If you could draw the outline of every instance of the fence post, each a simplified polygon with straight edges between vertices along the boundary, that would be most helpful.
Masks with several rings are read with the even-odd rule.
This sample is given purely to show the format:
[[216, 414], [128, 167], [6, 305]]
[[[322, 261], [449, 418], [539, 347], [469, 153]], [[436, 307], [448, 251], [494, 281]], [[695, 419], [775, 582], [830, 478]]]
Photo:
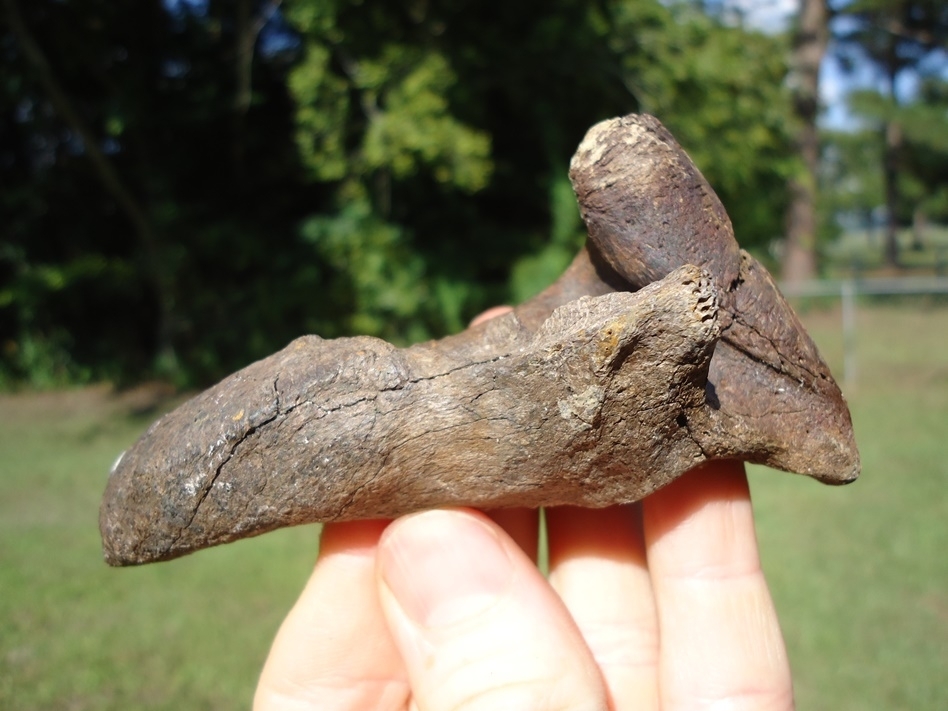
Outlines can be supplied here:
[[841, 284], [842, 317], [844, 360], [844, 383], [848, 386], [854, 386], [857, 373], [856, 346], [856, 325], [855, 298], [856, 288], [853, 280], [843, 280]]

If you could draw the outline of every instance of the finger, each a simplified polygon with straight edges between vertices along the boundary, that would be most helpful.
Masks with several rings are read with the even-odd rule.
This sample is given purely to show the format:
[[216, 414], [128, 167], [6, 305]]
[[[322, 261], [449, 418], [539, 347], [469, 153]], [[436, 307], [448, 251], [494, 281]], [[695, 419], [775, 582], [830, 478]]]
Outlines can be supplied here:
[[560, 595], [577, 624], [603, 675], [614, 711], [658, 708], [658, 627], [649, 574], [646, 565], [639, 506], [614, 506], [601, 510], [561, 507], [547, 509], [546, 514], [550, 557], [550, 582]]
[[594, 661], [563, 603], [521, 549], [488, 517], [471, 510], [456, 509], [431, 511], [398, 519], [383, 535], [378, 556], [382, 604], [410, 677], [415, 702], [420, 709], [477, 711], [499, 709], [574, 710], [602, 711], [607, 706], [604, 686]]
[[505, 306], [496, 306], [488, 309], [471, 320], [469, 327], [473, 327], [498, 316], [503, 315], [512, 311], [513, 307], [504, 305]]
[[789, 667], [774, 607], [760, 567], [748, 485], [741, 462], [712, 462], [683, 476], [643, 502], [646, 545], [660, 625], [661, 649], [659, 676], [663, 710], [727, 707], [731, 709], [793, 709], [793, 701]]
[[327, 524], [323, 527], [319, 559], [305, 589], [278, 632], [260, 679], [254, 701], [255, 711], [317, 709], [403, 709], [409, 696], [407, 678], [379, 605], [375, 580], [375, 559], [379, 537], [388, 522], [364, 521], [352, 523]]
[[515, 508], [511, 509], [495, 509], [484, 512], [511, 537], [535, 564], [537, 560], [539, 540], [539, 509]]

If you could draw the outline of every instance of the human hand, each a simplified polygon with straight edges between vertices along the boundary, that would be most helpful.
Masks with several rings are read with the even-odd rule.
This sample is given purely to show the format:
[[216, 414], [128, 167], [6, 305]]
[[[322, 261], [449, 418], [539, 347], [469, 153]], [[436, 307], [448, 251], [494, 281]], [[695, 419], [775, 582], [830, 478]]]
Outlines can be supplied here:
[[320, 555], [308, 584], [277, 635], [254, 698], [257, 711], [292, 709], [430, 709], [434, 710], [527, 709], [792, 709], [793, 703], [789, 669], [778, 623], [759, 562], [747, 481], [741, 463], [714, 462], [693, 471], [635, 505], [593, 510], [566, 507], [548, 509], [549, 580], [535, 566], [537, 512], [499, 512], [493, 517], [468, 509], [435, 510], [406, 516], [390, 523], [377, 521], [328, 524], [323, 529]]

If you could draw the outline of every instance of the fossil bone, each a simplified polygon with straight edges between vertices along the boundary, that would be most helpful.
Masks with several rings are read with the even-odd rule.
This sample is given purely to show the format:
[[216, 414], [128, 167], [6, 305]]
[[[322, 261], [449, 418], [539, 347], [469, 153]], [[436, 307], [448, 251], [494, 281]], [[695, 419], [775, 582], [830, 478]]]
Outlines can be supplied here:
[[311, 335], [232, 375], [156, 422], [112, 469], [99, 515], [105, 558], [113, 566], [170, 559], [206, 547], [301, 523], [386, 517], [443, 505], [490, 507], [572, 504], [596, 507], [638, 500], [709, 458], [738, 458], [808, 475], [828, 483], [846, 483], [858, 476], [859, 462], [846, 403], [813, 344], [763, 267], [738, 248], [724, 208], [686, 154], [655, 118], [630, 116], [601, 123], [591, 129], [571, 162], [571, 177], [590, 236], [586, 246], [556, 284], [508, 314], [456, 335], [402, 350], [368, 336], [327, 341]]

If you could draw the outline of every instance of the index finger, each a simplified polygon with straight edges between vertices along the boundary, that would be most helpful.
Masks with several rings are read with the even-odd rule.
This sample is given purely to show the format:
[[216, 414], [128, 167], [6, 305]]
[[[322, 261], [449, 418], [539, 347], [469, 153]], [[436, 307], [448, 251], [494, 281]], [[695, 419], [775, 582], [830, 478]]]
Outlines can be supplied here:
[[332, 709], [356, 711], [371, 709], [396, 711], [405, 707], [409, 696], [408, 682], [400, 656], [389, 633], [378, 599], [375, 583], [375, 568], [378, 542], [387, 521], [360, 521], [323, 525], [319, 558], [304, 591], [282, 625], [274, 642], [259, 681], [254, 701], [255, 711], [299, 711], [303, 709]]

